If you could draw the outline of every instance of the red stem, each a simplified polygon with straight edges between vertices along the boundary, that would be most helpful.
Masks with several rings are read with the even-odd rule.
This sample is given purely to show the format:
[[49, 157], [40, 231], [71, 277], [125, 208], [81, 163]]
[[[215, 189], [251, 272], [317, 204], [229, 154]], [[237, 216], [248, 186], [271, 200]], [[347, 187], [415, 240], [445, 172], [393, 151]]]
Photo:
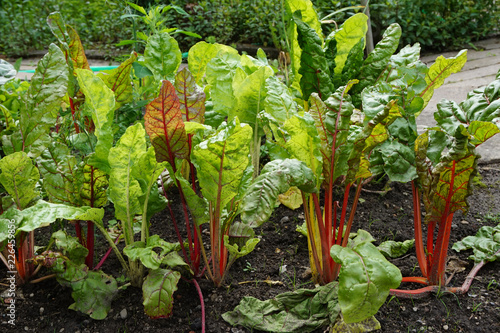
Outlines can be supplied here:
[[423, 276], [427, 278], [428, 277], [427, 268], [428, 262], [427, 264], [426, 257], [424, 247], [422, 231], [422, 226], [420, 206], [420, 197], [418, 188], [416, 186], [414, 181], [411, 182], [412, 188], [413, 199], [414, 221], [415, 243], [417, 259]]
[[87, 221], [87, 242], [86, 247], [88, 250], [88, 254], [85, 260], [85, 264], [90, 268], [94, 267], [93, 266], [94, 256], [94, 231], [95, 233], [94, 223], [91, 221]]
[[69, 99], [71, 111], [72, 117], [74, 124], [75, 131], [77, 134], [80, 133], [79, 127], [78, 126], [75, 120], [75, 109], [73, 101], [71, 97]]
[[[345, 221], [346, 212], [347, 208], [349, 193], [351, 185], [352, 184], [347, 184], [345, 188], [344, 195], [343, 203], [342, 206], [342, 210], [339, 224], [338, 237], [337, 235], [336, 244], [341, 246], [341, 242], [343, 233], [343, 229]], [[344, 235], [348, 238], [349, 236], [348, 234]]]
[[195, 278], [190, 281], [194, 284], [199, 296], [201, 307], [201, 313], [202, 329], [202, 333], [205, 333], [205, 309], [203, 295], [200, 287]]
[[403, 277], [402, 280], [402, 282], [406, 282], [417, 283], [427, 285], [429, 285], [427, 278], [423, 277]]
[[319, 259], [313, 237], [312, 230], [313, 230], [311, 217], [308, 208], [309, 205], [307, 203], [306, 197], [302, 191], [301, 190], [302, 200], [303, 200], [304, 214], [308, 231], [309, 235], [308, 240], [309, 238], [310, 245], [312, 250], [314, 263], [318, 272], [319, 278], [321, 283], [324, 283], [323, 277], [324, 277], [323, 270], [320, 264]]
[[[95, 271], [99, 269], [104, 263], [109, 256], [113, 249], [114, 248], [110, 247], [109, 248], [103, 257], [93, 270]], [[119, 243], [120, 236], [119, 234], [115, 241], [115, 245]]]

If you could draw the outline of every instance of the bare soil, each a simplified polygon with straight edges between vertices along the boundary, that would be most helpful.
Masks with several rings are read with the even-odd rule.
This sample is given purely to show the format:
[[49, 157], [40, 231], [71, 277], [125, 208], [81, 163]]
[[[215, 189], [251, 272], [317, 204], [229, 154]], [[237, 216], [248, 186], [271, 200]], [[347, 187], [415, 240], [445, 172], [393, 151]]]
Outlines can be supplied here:
[[[29, 284], [18, 288], [19, 294], [16, 303], [16, 327], [7, 324], [6, 307], [0, 296], [0, 332], [7, 332], [150, 332], [201, 332], [201, 315], [199, 299], [194, 286], [188, 282], [181, 280], [175, 298], [172, 318], [155, 320], [150, 319], [144, 314], [141, 290], [131, 287], [121, 292], [113, 304], [111, 312], [105, 320], [98, 321], [67, 308], [72, 303], [71, 290], [63, 288], [52, 278], [36, 284]], [[234, 264], [224, 287], [216, 289], [209, 280], [201, 279], [200, 284], [205, 299], [207, 332], [248, 332], [244, 328], [232, 328], [221, 317], [222, 313], [232, 310], [244, 296], [249, 295], [264, 300], [283, 292], [305, 287], [313, 288], [306, 273], [309, 263], [306, 239], [294, 229], [303, 222], [303, 213], [301, 209], [293, 211], [280, 206], [269, 221], [256, 231], [262, 239], [255, 251], [240, 259]], [[389, 297], [376, 316], [382, 327], [381, 332], [500, 332], [500, 261], [486, 265], [479, 273], [466, 295], [432, 295], [414, 300]], [[405, 184], [391, 183], [389, 191], [385, 194], [364, 191], [362, 195], [363, 201], [359, 206], [353, 230], [364, 229], [370, 232], [379, 243], [390, 239], [401, 241], [413, 238], [412, 200], [410, 187]], [[475, 233], [481, 227], [487, 225], [493, 226], [500, 223], [500, 163], [480, 166], [481, 181], [476, 184], [473, 196], [469, 197], [470, 211], [465, 217], [460, 213], [455, 214], [450, 244]], [[402, 272], [403, 276], [420, 276], [414, 249], [403, 257], [391, 260]], [[176, 241], [168, 215], [164, 213], [154, 217], [152, 234], [157, 233], [167, 240]], [[461, 286], [473, 263], [467, 259], [471, 252], [457, 253], [451, 249], [449, 255], [452, 260], [466, 261], [466, 269], [455, 274], [450, 284], [454, 286]], [[101, 269], [117, 277], [122, 274], [117, 258], [112, 254]], [[108, 249], [102, 236], [97, 235], [97, 259]], [[383, 180], [366, 186], [366, 190], [379, 191], [386, 185]], [[50, 234], [50, 227], [37, 232], [37, 239], [43, 243]], [[0, 295], [6, 288], [6, 272], [3, 268], [0, 272]], [[286, 264], [286, 272], [280, 274], [279, 267]], [[401, 288], [418, 288], [414, 285], [402, 285]], [[329, 332], [327, 327], [316, 332]], [[39, 276], [50, 273], [42, 270]]]

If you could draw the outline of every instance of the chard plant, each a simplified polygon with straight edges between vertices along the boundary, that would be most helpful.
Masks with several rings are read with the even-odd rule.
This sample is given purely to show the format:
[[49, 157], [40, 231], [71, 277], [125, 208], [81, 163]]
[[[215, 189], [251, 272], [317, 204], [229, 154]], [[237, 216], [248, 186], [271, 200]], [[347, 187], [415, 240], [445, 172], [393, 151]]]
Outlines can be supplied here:
[[[414, 206], [415, 240], [417, 257], [422, 277], [404, 277], [403, 282], [416, 282], [427, 286], [416, 290], [392, 290], [393, 294], [405, 297], [421, 297], [431, 292], [447, 291], [459, 294], [466, 293], [477, 271], [488, 261], [494, 260], [496, 247], [490, 248], [489, 255], [477, 256], [476, 265], [467, 278], [462, 287], [448, 287], [451, 277], [446, 277], [446, 266], [453, 215], [458, 211], [467, 212], [468, 208], [467, 198], [472, 192], [472, 181], [477, 172], [477, 162], [480, 157], [474, 149], [500, 131], [500, 96], [497, 91], [500, 86], [500, 74], [497, 79], [485, 87], [470, 92], [465, 100], [459, 104], [448, 100], [443, 100], [438, 103], [438, 110], [434, 116], [438, 127], [429, 129], [418, 137], [415, 142], [414, 154], [405, 154], [407, 160], [413, 159], [417, 177], [412, 182]], [[470, 238], [454, 245], [454, 249], [476, 248], [475, 238]], [[420, 212], [421, 201], [424, 205], [425, 213]]]

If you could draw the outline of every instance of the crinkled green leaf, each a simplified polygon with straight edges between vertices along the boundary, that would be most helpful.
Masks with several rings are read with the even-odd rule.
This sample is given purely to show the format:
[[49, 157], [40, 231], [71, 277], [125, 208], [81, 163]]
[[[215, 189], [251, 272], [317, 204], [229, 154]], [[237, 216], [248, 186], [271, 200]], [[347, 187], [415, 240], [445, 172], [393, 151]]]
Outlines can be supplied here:
[[5, 136], [2, 139], [3, 145], [2, 149], [6, 154], [10, 154], [16, 151], [26, 151], [30, 157], [36, 158], [45, 148], [49, 144], [50, 140], [48, 133], [51, 127], [55, 125], [60, 107], [67, 90], [69, 73], [64, 54], [55, 44], [51, 44], [48, 53], [39, 61], [28, 90], [24, 96], [21, 106], [20, 121], [20, 132], [15, 132], [11, 135]]
[[207, 65], [217, 54], [220, 51], [231, 53], [238, 56], [238, 51], [231, 47], [225, 45], [219, 44], [210, 44], [203, 41], [197, 43], [189, 50], [188, 59], [189, 70], [193, 75], [196, 83], [200, 85], [203, 77], [204, 77], [207, 67]]
[[[462, 69], [465, 64], [467, 60], [467, 50], [462, 50], [455, 57], [447, 58], [442, 57], [444, 56], [439, 56], [436, 60], [430, 67], [426, 75], [425, 79], [427, 84], [427, 88], [420, 94], [424, 101], [424, 105], [422, 109], [426, 106], [432, 97], [435, 89], [439, 88], [444, 82], [447, 77], [454, 73], [458, 72]], [[418, 116], [419, 112], [415, 115]]]
[[[286, 0], [285, 4], [287, 16], [291, 18], [296, 11], [300, 11], [301, 17], [303, 22], [316, 31], [317, 35], [322, 39], [323, 39], [321, 24], [311, 1], [312, 0]], [[300, 60], [302, 51], [297, 39], [297, 26], [293, 23], [291, 21], [287, 28], [287, 33], [290, 44], [291, 67], [294, 80], [292, 84], [293, 87], [299, 90], [300, 86], [299, 84], [301, 76], [298, 72], [302, 62]]]
[[362, 333], [375, 331], [381, 329], [380, 322], [374, 317], [376, 316], [372, 316], [360, 322], [352, 323], [347, 323], [342, 320], [342, 317], [340, 317], [331, 330], [330, 333]]
[[187, 158], [189, 151], [187, 136], [182, 118], [182, 114], [179, 100], [176, 94], [174, 86], [167, 80], [163, 81], [159, 96], [146, 106], [145, 121], [145, 127], [156, 153], [157, 162], [167, 161], [173, 166], [175, 166], [175, 159], [182, 159]]
[[174, 86], [179, 100], [182, 113], [182, 117], [185, 122], [191, 122], [204, 123], [205, 105], [206, 95], [196, 83], [194, 77], [186, 67], [177, 73]]
[[127, 103], [131, 102], [133, 99], [132, 93], [133, 91], [131, 75], [132, 64], [136, 61], [137, 57], [137, 53], [133, 52], [129, 58], [118, 66], [118, 67], [111, 70], [103, 71], [100, 72], [96, 75], [101, 78], [108, 88], [112, 90], [115, 96], [115, 108], [117, 109]]
[[[120, 139], [116, 146], [110, 149], [109, 154], [109, 162], [111, 169], [109, 183], [108, 195], [110, 199], [114, 204], [116, 218], [120, 220], [130, 227], [135, 215], [142, 213], [142, 207], [139, 199], [143, 194], [141, 187], [137, 179], [133, 178], [133, 173], [141, 157], [146, 151], [146, 134], [142, 124], [138, 123], [127, 128], [125, 133]], [[126, 227], [125, 233], [127, 242], [132, 244], [133, 231]]]
[[159, 268], [169, 254], [178, 250], [180, 246], [178, 243], [169, 243], [160, 238], [158, 235], [153, 235], [147, 239], [147, 243], [138, 241], [126, 246], [122, 252], [129, 257], [132, 261], [139, 260], [147, 268], [154, 270]]
[[391, 240], [386, 241], [380, 244], [377, 248], [386, 258], [396, 258], [406, 254], [408, 250], [414, 246], [415, 240], [411, 239], [412, 240], [406, 240], [403, 242], [399, 242]]
[[70, 41], [68, 45], [69, 49], [70, 56], [73, 62], [73, 68], [90, 69], [89, 63], [85, 54], [84, 49], [79, 36], [74, 28], [68, 25], [66, 25], [67, 30]]
[[[362, 92], [364, 88], [375, 84], [375, 83], [379, 78], [381, 74], [386, 68], [389, 62], [390, 57], [392, 56], [397, 49], [401, 35], [401, 28], [397, 23], [393, 23], [388, 27], [384, 33], [381, 41], [377, 43], [376, 47], [368, 56], [362, 64], [358, 78], [360, 82], [355, 86], [353, 88], [352, 92], [354, 96]], [[355, 104], [358, 108], [360, 103], [359, 99], [355, 99]]]
[[291, 157], [299, 160], [306, 164], [307, 167], [312, 170], [317, 179], [318, 183], [320, 181], [319, 177], [321, 177], [323, 165], [323, 160], [321, 148], [321, 143], [314, 121], [309, 117], [302, 118], [297, 116], [294, 116], [285, 122], [284, 127], [290, 136], [290, 137], [285, 146]]
[[225, 115], [229, 115], [236, 102], [233, 90], [233, 80], [240, 62], [241, 58], [239, 55], [222, 49], [206, 66], [206, 79], [209, 86], [211, 99], [213, 103], [213, 111]]
[[483, 143], [492, 137], [500, 132], [500, 127], [491, 122], [479, 121], [472, 121], [468, 127], [468, 133], [474, 137], [470, 141], [475, 147]]
[[142, 286], [144, 302], [143, 303], [146, 314], [153, 319], [160, 318], [166, 318], [171, 317], [173, 305], [173, 294], [177, 289], [177, 284], [181, 276], [179, 272], [163, 269], [159, 269], [155, 270], [151, 270]]
[[65, 43], [69, 45], [70, 41], [70, 40], [64, 21], [60, 12], [52, 12], [47, 18], [47, 23], [52, 32], [56, 37], [60, 43]]
[[297, 103], [293, 99], [293, 97], [288, 87], [275, 76], [271, 76], [266, 81], [266, 87], [267, 93], [265, 97], [263, 105], [265, 111], [269, 114], [281, 124], [282, 124], [288, 119], [297, 114]]
[[95, 153], [89, 157], [88, 164], [96, 167], [108, 173], [110, 168], [108, 160], [108, 154], [113, 142], [113, 137], [112, 126], [114, 118], [114, 111], [116, 107], [114, 94], [99, 77], [94, 74], [89, 70], [81, 69], [75, 69], [80, 89], [85, 94], [85, 107], [90, 111], [95, 127], [94, 133], [98, 140], [95, 149]]
[[208, 203], [206, 199], [197, 195], [192, 188], [192, 186], [186, 179], [182, 177], [179, 169], [177, 175], [176, 173], [176, 178], [179, 182], [181, 186], [183, 194], [188, 205], [188, 207], [195, 222], [199, 225], [209, 222], [210, 217], [209, 214]]
[[199, 183], [204, 197], [211, 203], [223, 208], [237, 195], [242, 176], [249, 163], [249, 146], [252, 139], [252, 130], [249, 125], [241, 124], [236, 117], [232, 122], [222, 125], [216, 133], [193, 148], [192, 157], [192, 161], [198, 172]]
[[106, 173], [96, 167], [86, 164], [81, 168], [79, 170], [77, 184], [79, 187], [79, 194], [82, 206], [83, 205], [94, 207], [102, 207], [106, 205], [107, 201], [107, 196], [106, 191], [109, 184]]
[[[37, 158], [37, 162], [41, 174], [43, 178], [43, 186], [48, 197], [49, 201], [56, 203], [62, 203], [79, 206], [79, 189], [76, 176], [77, 168], [77, 163], [76, 159], [70, 152], [68, 146], [57, 142], [52, 142], [42, 154]], [[89, 206], [89, 204], [84, 204]]]
[[17, 152], [3, 157], [0, 161], [0, 168], [1, 172], [0, 177], [0, 182], [5, 189], [13, 198], [18, 209], [22, 210], [28, 206], [30, 202], [36, 198], [39, 194], [35, 187], [40, 178], [38, 169], [33, 165], [32, 161], [25, 152]]
[[230, 244], [228, 235], [224, 235], [224, 245], [227, 249], [231, 257], [231, 260], [235, 260], [248, 254], [253, 251], [257, 244], [259, 243], [260, 239], [258, 238], [251, 238], [246, 241], [245, 245], [239, 247], [238, 244]]
[[302, 50], [300, 58], [300, 67], [297, 73], [301, 74], [300, 85], [302, 92], [302, 98], [307, 101], [310, 95], [315, 92], [319, 94], [320, 98], [324, 100], [332, 93], [332, 84], [330, 78], [330, 71], [324, 53], [322, 46], [322, 40], [318, 35], [315, 30], [301, 20], [300, 11], [294, 14], [294, 21], [297, 27], [297, 40], [299, 45]]
[[469, 259], [474, 260], [475, 264], [482, 261], [489, 262], [500, 260], [500, 225], [495, 226], [497, 227], [484, 226], [479, 229], [475, 236], [468, 236], [452, 245], [452, 249], [458, 252], [470, 249], [473, 249], [473, 255], [469, 256]]
[[352, 245], [345, 247], [334, 245], [331, 249], [330, 253], [334, 261], [341, 264], [341, 268], [339, 278], [339, 291], [338, 296], [343, 318], [346, 323], [352, 323], [361, 321], [373, 316], [384, 303], [389, 293], [390, 289], [397, 288], [401, 282], [402, 276], [398, 268], [385, 259], [385, 258], [371, 242], [374, 239], [366, 236], [362, 230], [358, 230], [358, 236], [352, 240]]
[[334, 74], [334, 82], [340, 83], [336, 86], [340, 85], [343, 71], [349, 54], [352, 48], [356, 46], [365, 36], [367, 31], [367, 23], [368, 17], [364, 14], [358, 13], [346, 20], [328, 39], [335, 38], [336, 43], [335, 66], [333, 76]]
[[474, 149], [468, 142], [468, 134], [462, 126], [462, 131], [457, 130], [453, 144], [447, 153], [443, 155], [440, 161], [434, 168], [432, 172], [434, 178], [432, 187], [430, 193], [430, 199], [432, 207], [432, 211], [427, 211], [426, 221], [441, 221], [442, 218], [459, 210], [466, 213], [468, 209], [468, 204], [466, 199], [471, 193], [471, 183], [473, 178], [477, 172], [477, 161], [478, 157]]
[[67, 235], [65, 231], [60, 230], [52, 234], [52, 238], [55, 242], [56, 247], [63, 250], [65, 255], [76, 265], [84, 264], [86, 256], [87, 256], [89, 251], [81, 244], [77, 238]]
[[111, 307], [111, 303], [116, 296], [118, 291], [117, 281], [111, 276], [106, 274], [101, 271], [96, 272], [92, 271], [89, 271], [87, 276], [83, 280], [72, 283], [71, 287], [73, 288], [72, 297], [75, 302], [68, 308], [79, 311], [89, 315], [93, 319], [100, 320], [105, 319]]
[[316, 178], [312, 171], [307, 167], [305, 163], [294, 159], [288, 159], [284, 160], [275, 160], [266, 164], [261, 173], [253, 182], [247, 190], [240, 203], [241, 217], [242, 221], [251, 226], [256, 227], [267, 221], [274, 209], [279, 194], [285, 193], [292, 186], [296, 186], [304, 192], [316, 192]]
[[342, 72], [341, 81], [336, 85], [342, 85], [346, 84], [351, 80], [356, 78], [360, 72], [364, 59], [365, 38], [361, 38], [354, 46], [349, 53]]
[[241, 300], [239, 305], [232, 311], [224, 313], [222, 317], [225, 321], [234, 326], [240, 325], [250, 330], [259, 330], [269, 332], [294, 333], [311, 332], [334, 323], [340, 311], [338, 306], [337, 293], [338, 282], [333, 282], [326, 285], [311, 290], [307, 289], [301, 289], [291, 292], [286, 292], [278, 295], [273, 299], [262, 301], [247, 295]]
[[297, 187], [293, 186], [294, 187], [290, 187], [288, 191], [278, 196], [278, 200], [281, 201], [279, 202], [288, 208], [293, 210], [297, 209], [303, 204], [303, 200], [300, 191]]
[[415, 165], [415, 156], [413, 150], [409, 147], [397, 141], [386, 141], [381, 145], [380, 150], [384, 165], [384, 170], [391, 180], [402, 182], [409, 182], [417, 177], [417, 173]]
[[144, 53], [144, 64], [153, 74], [156, 81], [159, 81], [167, 79], [172, 81], [182, 60], [182, 55], [178, 45], [177, 41], [166, 32], [161, 32], [149, 37]]
[[88, 207], [74, 207], [61, 204], [57, 204], [46, 202], [40, 199], [35, 205], [23, 210], [23, 219], [21, 224], [17, 230], [27, 232], [32, 231], [40, 227], [46, 226], [58, 219], [99, 221], [103, 219], [104, 213], [103, 209], [100, 209]]
[[258, 70], [247, 76], [240, 82], [233, 82], [233, 90], [236, 101], [235, 108], [232, 109], [229, 114], [229, 120], [235, 117], [238, 117], [240, 121], [251, 125], [255, 131], [258, 129], [258, 124], [257, 115], [264, 107], [264, 100], [267, 94], [266, 87], [266, 80], [274, 74], [273, 70], [267, 66], [261, 66]]

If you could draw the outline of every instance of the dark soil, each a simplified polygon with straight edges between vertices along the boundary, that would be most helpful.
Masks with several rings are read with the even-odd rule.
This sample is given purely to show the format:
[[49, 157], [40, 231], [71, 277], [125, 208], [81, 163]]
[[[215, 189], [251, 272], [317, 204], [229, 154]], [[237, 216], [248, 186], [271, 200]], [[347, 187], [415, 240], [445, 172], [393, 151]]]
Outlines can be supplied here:
[[[193, 285], [181, 280], [175, 296], [173, 315], [170, 319], [151, 320], [144, 314], [141, 290], [131, 287], [120, 293], [106, 319], [99, 322], [67, 308], [73, 302], [70, 289], [62, 288], [53, 278], [36, 284], [28, 284], [18, 289], [20, 293], [16, 302], [16, 327], [7, 324], [6, 305], [1, 303], [0, 328], [1, 332], [172, 332], [201, 332], [201, 315], [199, 298]], [[303, 214], [301, 209], [294, 211], [279, 206], [269, 222], [256, 231], [262, 239], [254, 252], [240, 259], [232, 266], [224, 287], [216, 289], [209, 280], [201, 279], [200, 284], [204, 297], [206, 310], [207, 332], [248, 332], [241, 328], [232, 328], [221, 317], [222, 313], [232, 310], [244, 296], [249, 295], [265, 300], [283, 292], [303, 287], [313, 287], [305, 273], [309, 265], [306, 238], [295, 231], [297, 225], [303, 223]], [[376, 316], [382, 327], [381, 332], [500, 332], [500, 262], [488, 263], [479, 273], [466, 295], [431, 295], [417, 300], [401, 299], [389, 297]], [[379, 243], [390, 239], [401, 241], [413, 238], [413, 228], [411, 188], [407, 185], [392, 183], [386, 195], [366, 191], [362, 193], [363, 202], [359, 206], [353, 230], [360, 228], [369, 231]], [[500, 224], [500, 164], [480, 166], [481, 182], [476, 184], [473, 196], [469, 198], [470, 210], [466, 217], [459, 213], [455, 215], [450, 243], [452, 244], [466, 236], [474, 234], [481, 226]], [[391, 261], [401, 269], [403, 276], [420, 276], [413, 248], [406, 256]], [[152, 234], [158, 233], [167, 240], [176, 241], [169, 219], [166, 213], [154, 217]], [[467, 261], [466, 270], [455, 274], [451, 282], [452, 286], [461, 286], [473, 263], [467, 260], [470, 253], [460, 253], [450, 250], [449, 258]], [[119, 263], [112, 254], [101, 269], [117, 277], [121, 275]], [[97, 239], [97, 259], [106, 251], [106, 245], [101, 235]], [[6, 270], [0, 270], [0, 293], [6, 289]], [[50, 228], [38, 231], [37, 238], [46, 238], [50, 233]], [[365, 186], [369, 190], [381, 190], [385, 184], [381, 183]], [[278, 268], [286, 264], [286, 272], [280, 275]], [[403, 285], [400, 288], [417, 288], [421, 286]], [[328, 332], [328, 327], [316, 332]], [[278, 282], [269, 285], [265, 280]], [[42, 270], [39, 276], [49, 273]], [[126, 309], [126, 319], [121, 318], [124, 313]]]

